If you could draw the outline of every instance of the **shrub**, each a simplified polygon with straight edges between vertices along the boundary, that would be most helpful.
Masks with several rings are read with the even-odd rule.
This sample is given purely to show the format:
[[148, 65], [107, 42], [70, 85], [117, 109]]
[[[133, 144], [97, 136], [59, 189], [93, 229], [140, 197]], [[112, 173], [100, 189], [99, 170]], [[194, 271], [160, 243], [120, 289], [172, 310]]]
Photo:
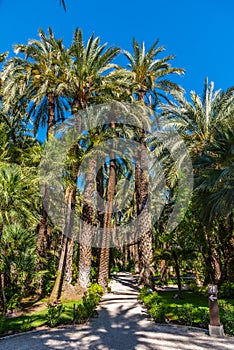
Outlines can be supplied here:
[[103, 288], [99, 285], [96, 283], [91, 285], [88, 291], [89, 292], [84, 293], [84, 295], [82, 299], [82, 304], [81, 302], [78, 306], [74, 305], [73, 314], [73, 323], [78, 323], [78, 324], [86, 322], [89, 318], [94, 317], [95, 313], [95, 309], [100, 300], [102, 295], [103, 295]]
[[225, 332], [230, 335], [234, 335], [234, 308], [231, 309], [225, 312], [226, 313], [222, 316], [221, 321], [224, 327]]
[[141, 288], [139, 293], [138, 298], [143, 301], [144, 297], [148, 296], [148, 295], [152, 294], [152, 290], [145, 286]]
[[198, 308], [194, 308], [193, 313], [193, 323], [199, 324], [199, 326], [206, 328], [208, 327], [210, 320], [209, 309], [205, 307], [196, 307]]
[[175, 312], [180, 322], [188, 326], [191, 326], [196, 324], [203, 327], [207, 327], [209, 323], [209, 312], [208, 308], [202, 307], [194, 307], [193, 304], [186, 303], [186, 304], [179, 306], [181, 307], [176, 307]]
[[14, 295], [12, 295], [10, 299], [7, 301], [6, 305], [8, 310], [14, 311], [13, 310], [18, 308], [20, 305], [21, 297], [20, 293], [14, 293]]
[[104, 292], [103, 287], [96, 283], [92, 284], [91, 285], [89, 288], [89, 294], [96, 294], [100, 297], [102, 296]]
[[219, 307], [224, 311], [222, 315], [221, 313], [221, 323], [222, 323], [224, 327], [225, 333], [232, 335], [234, 335], [234, 306], [228, 303], [224, 300], [219, 300]]
[[165, 323], [166, 319], [166, 316], [167, 310], [166, 306], [161, 303], [159, 304], [155, 304], [148, 310], [150, 314], [156, 323]]
[[46, 315], [46, 319], [49, 326], [51, 327], [55, 327], [59, 322], [60, 317], [62, 313], [64, 310], [63, 304], [62, 303], [58, 303], [54, 302], [56, 303], [48, 303], [47, 311]]
[[194, 320], [193, 315], [194, 308], [193, 304], [191, 304], [187, 303], [179, 307], [176, 307], [175, 312], [175, 313], [180, 321], [184, 324], [190, 326], [191, 326]]
[[22, 325], [20, 327], [21, 331], [25, 332], [29, 331], [33, 328], [32, 325], [32, 319], [31, 321], [30, 317], [25, 317], [27, 318], [24, 318]]
[[234, 298], [234, 283], [227, 281], [225, 282], [221, 285], [221, 286], [219, 290], [219, 296], [223, 298]]
[[145, 305], [148, 309], [152, 307], [153, 305], [158, 303], [159, 301], [159, 297], [157, 293], [155, 292], [154, 292], [151, 294], [146, 295], [143, 299], [143, 301]]

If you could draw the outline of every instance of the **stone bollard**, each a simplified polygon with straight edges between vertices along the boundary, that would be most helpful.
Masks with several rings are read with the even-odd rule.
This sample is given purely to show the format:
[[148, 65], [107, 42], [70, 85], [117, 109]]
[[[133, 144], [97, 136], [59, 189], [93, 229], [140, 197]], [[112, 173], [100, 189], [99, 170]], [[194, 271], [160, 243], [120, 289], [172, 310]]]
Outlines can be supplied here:
[[220, 320], [219, 310], [218, 303], [217, 294], [218, 296], [218, 290], [217, 285], [212, 285], [208, 286], [208, 299], [210, 314], [209, 334], [210, 336], [217, 337], [224, 337], [224, 334], [223, 325], [221, 325]]

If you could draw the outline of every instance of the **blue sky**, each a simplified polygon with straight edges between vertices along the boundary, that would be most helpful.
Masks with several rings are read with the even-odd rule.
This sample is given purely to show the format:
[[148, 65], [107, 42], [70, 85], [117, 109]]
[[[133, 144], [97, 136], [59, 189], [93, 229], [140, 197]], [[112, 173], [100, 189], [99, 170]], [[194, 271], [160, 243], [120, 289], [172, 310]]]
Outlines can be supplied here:
[[89, 37], [92, 32], [101, 37], [101, 41], [130, 50], [133, 36], [140, 41], [144, 40], [148, 48], [156, 39], [160, 39], [160, 44], [166, 47], [165, 54], [175, 54], [174, 66], [186, 68], [185, 76], [177, 80], [187, 91], [194, 90], [202, 94], [203, 83], [206, 76], [215, 82], [215, 89], [226, 89], [234, 84], [234, 66], [233, 62], [234, 50], [234, 0], [197, 0], [193, 2], [186, 0], [167, 0], [163, 1], [153, 0], [144, 1], [140, 0], [119, 0], [115, 1], [99, 0], [84, 1], [80, 0], [66, 0], [67, 6], [66, 13], [59, 4], [59, 0], [0, 0], [0, 52], [9, 51], [12, 55], [12, 45], [18, 43], [27, 43], [29, 38], [37, 38], [38, 29], [41, 28], [46, 31], [48, 26], [52, 27], [56, 37], [63, 37], [66, 46], [70, 45], [75, 27], [83, 29], [85, 39]]

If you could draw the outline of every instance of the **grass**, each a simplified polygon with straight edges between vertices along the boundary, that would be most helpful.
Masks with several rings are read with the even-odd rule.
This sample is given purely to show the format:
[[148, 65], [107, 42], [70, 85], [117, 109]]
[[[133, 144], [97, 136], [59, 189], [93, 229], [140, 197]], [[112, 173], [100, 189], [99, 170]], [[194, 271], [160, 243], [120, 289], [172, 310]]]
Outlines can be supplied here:
[[[28, 326], [28, 330], [31, 329], [42, 326], [47, 324], [46, 313], [47, 315], [47, 309], [41, 311], [35, 312], [29, 315], [7, 318], [0, 316], [0, 334], [3, 334], [10, 331], [15, 332], [15, 331], [19, 331], [23, 329], [23, 327], [25, 331], [25, 324], [29, 325]], [[82, 303], [81, 299], [80, 301], [75, 301], [63, 302], [63, 304], [65, 308], [60, 318], [60, 323], [68, 323], [72, 321], [73, 319], [73, 311], [74, 303], [76, 306]]]
[[[195, 307], [203, 307], [208, 309], [208, 296], [205, 296], [199, 293], [196, 293], [188, 291], [183, 291], [181, 297], [183, 298], [179, 299], [174, 299], [175, 293], [176, 295], [175, 291], [165, 291], [161, 292], [158, 292], [160, 302], [162, 302], [166, 307], [168, 311], [167, 316], [176, 320], [178, 318], [177, 317], [174, 313], [175, 308], [188, 303], [193, 305]], [[234, 299], [223, 299], [225, 300], [229, 303], [234, 306]], [[222, 314], [222, 310], [220, 310], [220, 314]]]

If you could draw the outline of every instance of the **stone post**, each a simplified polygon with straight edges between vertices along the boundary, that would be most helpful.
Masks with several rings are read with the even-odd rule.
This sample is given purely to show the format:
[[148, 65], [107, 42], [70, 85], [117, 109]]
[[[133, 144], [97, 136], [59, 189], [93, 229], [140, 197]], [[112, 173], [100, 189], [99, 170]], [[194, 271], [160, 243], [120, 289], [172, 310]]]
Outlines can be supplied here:
[[220, 319], [218, 303], [218, 299], [217, 294], [218, 296], [218, 290], [217, 285], [211, 285], [209, 286], [208, 287], [208, 301], [210, 313], [210, 314], [209, 335], [215, 337], [224, 337], [224, 332], [223, 327], [220, 323]]

